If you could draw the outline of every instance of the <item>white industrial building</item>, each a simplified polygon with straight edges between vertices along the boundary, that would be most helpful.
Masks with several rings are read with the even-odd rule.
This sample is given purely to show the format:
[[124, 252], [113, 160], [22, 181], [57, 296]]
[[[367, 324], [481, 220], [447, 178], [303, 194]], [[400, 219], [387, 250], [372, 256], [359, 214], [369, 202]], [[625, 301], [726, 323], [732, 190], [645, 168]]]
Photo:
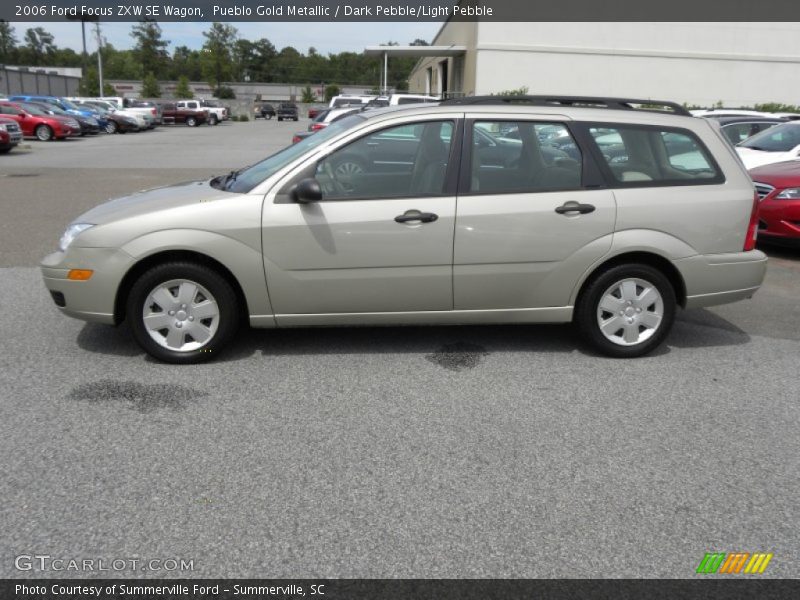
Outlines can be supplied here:
[[[409, 78], [409, 89], [413, 92], [454, 95], [479, 95], [526, 87], [531, 94], [634, 97], [672, 100], [699, 106], [711, 106], [721, 102], [726, 106], [751, 106], [758, 103], [775, 102], [800, 105], [800, 23], [710, 23], [692, 22], [670, 23], [506, 22], [460, 22], [446, 21], [433, 41], [434, 47], [451, 49], [442, 55], [422, 57]], [[394, 52], [401, 53], [405, 48], [388, 48], [389, 61]]]

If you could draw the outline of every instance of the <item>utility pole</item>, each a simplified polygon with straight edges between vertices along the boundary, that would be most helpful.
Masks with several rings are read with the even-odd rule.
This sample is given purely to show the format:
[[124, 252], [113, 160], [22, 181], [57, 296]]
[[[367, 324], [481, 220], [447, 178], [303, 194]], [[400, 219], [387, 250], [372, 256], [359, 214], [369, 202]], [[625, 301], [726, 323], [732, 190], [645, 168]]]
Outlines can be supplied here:
[[97, 41], [98, 70], [99, 86], [99, 97], [103, 97], [104, 95], [103, 69], [102, 60], [102, 54], [103, 40], [101, 34], [99, 22], [95, 22], [95, 30]]

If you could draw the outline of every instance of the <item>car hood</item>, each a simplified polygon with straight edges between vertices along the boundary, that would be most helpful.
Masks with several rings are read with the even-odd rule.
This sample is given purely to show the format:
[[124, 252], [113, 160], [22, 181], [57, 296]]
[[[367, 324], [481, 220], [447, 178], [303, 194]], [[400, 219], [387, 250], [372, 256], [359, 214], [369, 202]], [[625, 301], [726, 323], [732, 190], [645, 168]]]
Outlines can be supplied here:
[[763, 182], [778, 187], [795, 187], [800, 186], [800, 160], [792, 160], [790, 161], [780, 162], [755, 168], [750, 171], [751, 178], [755, 181]]
[[237, 195], [230, 192], [224, 192], [211, 186], [209, 180], [187, 182], [145, 190], [126, 196], [110, 200], [92, 209], [78, 217], [74, 222], [89, 223], [100, 225], [156, 212], [221, 200], [227, 199]]
[[790, 152], [775, 152], [756, 150], [744, 147], [736, 147], [736, 150], [745, 166], [748, 170], [760, 166], [789, 160], [796, 157]]

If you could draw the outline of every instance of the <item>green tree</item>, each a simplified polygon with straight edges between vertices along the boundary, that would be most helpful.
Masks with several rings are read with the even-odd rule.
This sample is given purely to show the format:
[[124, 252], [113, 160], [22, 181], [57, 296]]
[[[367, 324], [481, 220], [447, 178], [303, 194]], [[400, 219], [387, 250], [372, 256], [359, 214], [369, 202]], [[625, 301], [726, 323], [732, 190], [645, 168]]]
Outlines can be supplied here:
[[99, 80], [97, 68], [92, 63], [87, 68], [81, 80], [79, 91], [81, 95], [92, 97], [105, 96], [114, 96], [118, 94], [112, 84], [104, 82], [103, 93], [99, 93]]
[[136, 40], [133, 52], [141, 67], [141, 74], [147, 74], [152, 73], [158, 77], [163, 77], [169, 60], [169, 56], [166, 49], [170, 41], [162, 39], [162, 30], [156, 21], [150, 20], [143, 20], [132, 28], [131, 36]]
[[186, 46], [177, 46], [174, 51], [171, 62], [170, 75], [170, 79], [179, 79], [181, 75], [185, 75], [190, 81], [198, 81], [203, 79], [201, 54], [199, 51], [190, 49]]
[[334, 97], [341, 94], [341, 90], [339, 86], [335, 84], [330, 84], [325, 87], [325, 102], [329, 102]]
[[184, 75], [178, 79], [178, 83], [175, 89], [174, 93], [176, 98], [183, 99], [190, 99], [194, 97], [194, 95], [189, 85], [189, 79]]
[[8, 22], [0, 21], [0, 63], [6, 64], [16, 62], [16, 53], [18, 40], [17, 40], [14, 28]]
[[309, 84], [302, 89], [301, 96], [301, 103], [313, 103], [317, 101], [317, 98], [315, 93]]
[[149, 72], [142, 80], [142, 90], [141, 95], [145, 98], [161, 98], [161, 90], [157, 78], [153, 72]]
[[25, 37], [26, 47], [29, 52], [32, 65], [37, 66], [46, 64], [48, 57], [53, 54], [55, 50], [54, 39], [53, 35], [40, 27], [26, 29]]
[[203, 46], [203, 74], [212, 86], [218, 90], [224, 81], [230, 80], [233, 76], [234, 66], [233, 55], [238, 33], [235, 27], [215, 21], [208, 31], [202, 32], [206, 40]]

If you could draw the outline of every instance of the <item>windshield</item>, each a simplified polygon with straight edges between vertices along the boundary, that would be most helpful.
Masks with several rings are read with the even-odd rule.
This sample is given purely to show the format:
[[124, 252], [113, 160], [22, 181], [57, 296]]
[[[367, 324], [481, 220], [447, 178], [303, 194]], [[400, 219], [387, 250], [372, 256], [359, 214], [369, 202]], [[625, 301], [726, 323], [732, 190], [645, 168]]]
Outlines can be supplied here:
[[60, 102], [60, 106], [65, 110], [80, 110], [77, 106], [70, 102], [66, 100], [61, 100]]
[[294, 144], [287, 147], [259, 162], [227, 176], [213, 180], [211, 184], [223, 190], [239, 193], [247, 193], [259, 184], [293, 161], [310, 150], [321, 145], [325, 142], [364, 120], [362, 116], [353, 116], [342, 120]]
[[43, 109], [44, 110], [54, 114], [63, 115], [68, 115], [68, 113], [64, 110], [55, 105], [47, 105], [46, 107], [42, 107]]
[[800, 123], [793, 122], [781, 124], [763, 131], [751, 137], [739, 144], [739, 146], [758, 150], [773, 152], [788, 152], [800, 144]]
[[49, 113], [39, 107], [35, 105], [25, 103], [21, 103], [20, 106], [21, 108], [30, 114], [38, 116], [48, 116]]

